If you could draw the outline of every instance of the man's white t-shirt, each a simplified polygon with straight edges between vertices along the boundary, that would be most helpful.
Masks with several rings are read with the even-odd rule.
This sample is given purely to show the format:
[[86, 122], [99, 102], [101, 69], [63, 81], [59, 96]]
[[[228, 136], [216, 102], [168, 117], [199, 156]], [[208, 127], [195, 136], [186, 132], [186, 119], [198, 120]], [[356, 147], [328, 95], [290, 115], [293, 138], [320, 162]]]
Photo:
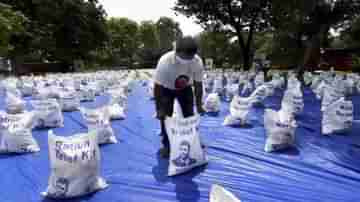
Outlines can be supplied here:
[[154, 82], [166, 88], [175, 90], [175, 83], [176, 79], [180, 76], [186, 76], [190, 79], [189, 84], [193, 84], [193, 81], [201, 82], [203, 79], [203, 69], [204, 69], [202, 60], [197, 54], [191, 62], [187, 64], [183, 64], [179, 62], [176, 58], [175, 51], [170, 51], [161, 57], [157, 65], [154, 78]]

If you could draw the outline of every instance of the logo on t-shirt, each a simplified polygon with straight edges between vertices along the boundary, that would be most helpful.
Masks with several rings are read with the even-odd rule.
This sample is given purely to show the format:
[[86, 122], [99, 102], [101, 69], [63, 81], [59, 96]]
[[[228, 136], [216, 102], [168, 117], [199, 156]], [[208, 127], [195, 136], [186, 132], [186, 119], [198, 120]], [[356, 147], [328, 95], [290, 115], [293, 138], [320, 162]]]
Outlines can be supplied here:
[[190, 80], [188, 76], [184, 75], [180, 75], [180, 76], [176, 78], [175, 83], [175, 87], [178, 91], [179, 90], [186, 88], [188, 85], [189, 87], [189, 82]]

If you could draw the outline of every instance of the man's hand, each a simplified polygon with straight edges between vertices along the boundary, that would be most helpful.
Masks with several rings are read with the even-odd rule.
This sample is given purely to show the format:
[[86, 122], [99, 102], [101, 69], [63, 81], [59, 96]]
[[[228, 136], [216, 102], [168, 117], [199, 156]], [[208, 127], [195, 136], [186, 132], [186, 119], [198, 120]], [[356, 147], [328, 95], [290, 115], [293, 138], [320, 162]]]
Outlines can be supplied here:
[[204, 115], [205, 111], [206, 112], [203, 108], [202, 104], [203, 90], [202, 82], [196, 82], [195, 80], [194, 84], [194, 88], [196, 101], [197, 110], [200, 115]]
[[197, 111], [202, 117], [206, 112], [204, 109], [202, 105], [197, 105]]

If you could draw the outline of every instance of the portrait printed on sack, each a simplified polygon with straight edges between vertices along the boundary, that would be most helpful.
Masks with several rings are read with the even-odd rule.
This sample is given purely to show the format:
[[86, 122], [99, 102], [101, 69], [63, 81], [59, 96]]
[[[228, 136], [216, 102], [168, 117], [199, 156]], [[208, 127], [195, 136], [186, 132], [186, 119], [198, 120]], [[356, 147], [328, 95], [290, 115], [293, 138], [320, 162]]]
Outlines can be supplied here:
[[177, 167], [185, 167], [190, 166], [196, 163], [196, 159], [190, 157], [191, 146], [189, 142], [187, 141], [182, 141], [179, 146], [179, 153], [180, 153], [178, 157], [171, 161]]

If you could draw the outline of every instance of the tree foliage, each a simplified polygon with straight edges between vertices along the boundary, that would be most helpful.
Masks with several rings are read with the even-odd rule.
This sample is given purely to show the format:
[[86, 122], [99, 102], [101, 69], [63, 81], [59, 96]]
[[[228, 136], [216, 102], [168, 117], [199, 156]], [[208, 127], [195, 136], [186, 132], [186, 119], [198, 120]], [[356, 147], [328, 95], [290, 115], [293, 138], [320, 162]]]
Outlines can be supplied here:
[[343, 44], [341, 45], [346, 46], [352, 48], [359, 48], [360, 46], [360, 17], [356, 19], [355, 19], [352, 25], [342, 31], [340, 37], [338, 37], [338, 40]]
[[140, 44], [138, 37], [139, 28], [138, 23], [127, 18], [110, 18], [107, 22], [107, 27], [109, 35], [109, 40], [106, 47], [109, 55], [110, 62], [115, 65], [118, 64], [127, 65], [132, 64], [133, 58]]
[[299, 61], [293, 61], [293, 63], [303, 66], [307, 64], [317, 64], [320, 57], [320, 47], [329, 47], [331, 43], [329, 30], [333, 29], [337, 30], [346, 29], [351, 25], [354, 18], [360, 14], [360, 3], [356, 0], [305, 0], [301, 1], [295, 0], [284, 1], [278, 0], [273, 0], [272, 14], [272, 25], [276, 34], [276, 42], [280, 44], [274, 52], [278, 53], [282, 50], [288, 50], [294, 54], [297, 54], [297, 58], [304, 58]]
[[253, 40], [253, 34], [260, 31], [263, 31], [270, 28], [271, 4], [271, 0], [200, 0], [196, 1], [188, 0], [178, 0], [176, 3], [175, 10], [180, 13], [184, 14], [189, 17], [192, 16], [196, 17], [198, 23], [209, 29], [220, 29], [228, 32], [237, 37], [238, 44], [241, 50], [243, 61], [242, 61], [245, 68], [249, 68], [251, 59], [251, 47]]
[[26, 19], [22, 13], [14, 11], [10, 6], [6, 4], [0, 3], [0, 56], [2, 55], [6, 55], [13, 48], [10, 44], [10, 39], [11, 35], [15, 34], [19, 34], [23, 32], [24, 30], [24, 24], [26, 21]]
[[157, 33], [159, 41], [159, 48], [161, 53], [165, 53], [173, 48], [173, 42], [178, 38], [182, 36], [182, 32], [180, 28], [179, 23], [175, 22], [172, 18], [166, 17], [161, 17], [156, 23]]
[[71, 62], [76, 59], [86, 58], [90, 51], [102, 46], [107, 36], [105, 20], [105, 12], [96, 0], [59, 0], [55, 1], [49, 0], [23, 1], [25, 0], [0, 0], [0, 2], [6, 3], [12, 6], [14, 10], [22, 12], [29, 20], [25, 27], [25, 33], [11, 36], [11, 44], [16, 48], [10, 53], [15, 57], [22, 57], [33, 54], [38, 55], [40, 60], [60, 61]]
[[221, 67], [223, 66], [225, 62], [229, 62], [229, 59], [231, 51], [231, 45], [229, 37], [226, 33], [222, 32], [218, 32], [204, 31], [198, 37], [200, 49], [200, 55], [204, 58], [212, 58], [214, 61], [214, 65], [217, 67]]

